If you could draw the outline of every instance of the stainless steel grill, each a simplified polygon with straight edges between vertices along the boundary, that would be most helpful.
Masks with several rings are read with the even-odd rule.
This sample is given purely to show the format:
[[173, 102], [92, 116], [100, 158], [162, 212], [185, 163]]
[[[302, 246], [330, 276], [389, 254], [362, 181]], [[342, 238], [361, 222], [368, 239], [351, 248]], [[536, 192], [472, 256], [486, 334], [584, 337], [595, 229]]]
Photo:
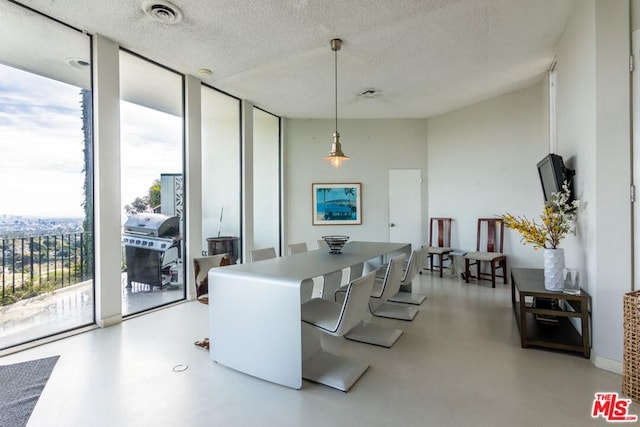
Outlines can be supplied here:
[[156, 286], [161, 288], [171, 281], [169, 266], [165, 262], [165, 253], [172, 248], [176, 248], [177, 252], [176, 260], [180, 259], [180, 237], [179, 217], [150, 213], [141, 213], [130, 216], [123, 226], [122, 242], [125, 246], [127, 273], [127, 287], [132, 288], [132, 282], [147, 284], [151, 287]]
[[175, 236], [179, 234], [179, 219], [176, 215], [171, 217], [162, 214], [150, 213], [139, 213], [128, 218], [124, 225], [124, 233], [142, 236], [150, 236], [154, 237], [171, 236]]

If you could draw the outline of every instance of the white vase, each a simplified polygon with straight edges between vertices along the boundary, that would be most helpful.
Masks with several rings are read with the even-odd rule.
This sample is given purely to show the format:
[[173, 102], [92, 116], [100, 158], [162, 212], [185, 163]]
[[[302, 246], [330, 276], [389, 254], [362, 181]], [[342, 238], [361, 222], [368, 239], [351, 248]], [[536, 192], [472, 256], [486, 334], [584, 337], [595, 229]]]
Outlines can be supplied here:
[[543, 249], [544, 265], [544, 284], [546, 290], [555, 291], [562, 291], [564, 286], [563, 279], [563, 270], [565, 266], [564, 254], [564, 250], [560, 248], [555, 249]]

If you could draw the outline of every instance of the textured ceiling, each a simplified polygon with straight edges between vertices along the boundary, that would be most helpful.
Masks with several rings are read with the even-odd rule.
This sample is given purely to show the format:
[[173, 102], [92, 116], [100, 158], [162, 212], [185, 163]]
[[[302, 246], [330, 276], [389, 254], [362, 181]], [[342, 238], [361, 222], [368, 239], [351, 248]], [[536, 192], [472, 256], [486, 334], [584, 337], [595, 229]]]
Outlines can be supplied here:
[[[185, 13], [182, 22], [176, 25], [161, 24], [148, 18], [141, 9], [142, 0], [20, 0], [22, 4], [92, 34], [99, 33], [117, 42], [123, 47], [177, 71], [200, 77], [206, 83], [281, 116], [293, 118], [331, 118], [334, 114], [334, 55], [329, 44], [331, 38], [343, 38], [343, 47], [338, 53], [338, 113], [340, 118], [424, 118], [503, 94], [539, 81], [553, 59], [554, 49], [575, 6], [575, 0], [172, 0]], [[379, 89], [380, 94], [372, 98], [359, 97], [358, 93], [369, 88]], [[197, 75], [200, 68], [210, 68], [214, 73], [207, 78]]]

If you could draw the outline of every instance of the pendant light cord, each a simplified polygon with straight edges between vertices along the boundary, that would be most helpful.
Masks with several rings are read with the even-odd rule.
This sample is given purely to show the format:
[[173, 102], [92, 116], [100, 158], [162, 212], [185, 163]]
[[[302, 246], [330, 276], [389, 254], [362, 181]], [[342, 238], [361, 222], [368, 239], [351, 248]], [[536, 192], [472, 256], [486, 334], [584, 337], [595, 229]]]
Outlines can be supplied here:
[[337, 85], [337, 49], [334, 50], [335, 55], [335, 59], [334, 63], [335, 67], [335, 132], [338, 133], [338, 124], [337, 126], [338, 118], [338, 109], [337, 104], [338, 106], [337, 99], [338, 94]]

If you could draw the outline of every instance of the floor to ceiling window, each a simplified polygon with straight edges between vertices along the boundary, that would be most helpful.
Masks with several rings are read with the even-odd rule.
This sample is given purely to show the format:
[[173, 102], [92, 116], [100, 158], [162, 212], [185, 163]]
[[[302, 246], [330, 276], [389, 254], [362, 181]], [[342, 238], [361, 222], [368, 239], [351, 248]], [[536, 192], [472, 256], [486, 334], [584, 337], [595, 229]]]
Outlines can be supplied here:
[[239, 262], [241, 257], [241, 221], [240, 136], [240, 100], [204, 85], [202, 85], [202, 205], [203, 251], [211, 254], [222, 253], [230, 253], [233, 262]]
[[254, 168], [253, 172], [254, 184], [253, 192], [254, 196], [254, 244], [256, 248], [269, 247], [280, 248], [280, 130], [280, 118], [254, 106], [253, 111], [253, 147], [254, 151], [253, 160]]
[[0, 14], [3, 18], [0, 30], [0, 161], [0, 350], [94, 323], [93, 249], [93, 164], [91, 72], [91, 37], [87, 35], [12, 3], [1, 1]]
[[183, 76], [125, 51], [121, 51], [120, 56], [121, 187], [122, 250], [123, 275], [122, 280], [122, 313], [126, 316], [184, 299], [186, 295], [184, 272], [184, 208], [184, 123]]

